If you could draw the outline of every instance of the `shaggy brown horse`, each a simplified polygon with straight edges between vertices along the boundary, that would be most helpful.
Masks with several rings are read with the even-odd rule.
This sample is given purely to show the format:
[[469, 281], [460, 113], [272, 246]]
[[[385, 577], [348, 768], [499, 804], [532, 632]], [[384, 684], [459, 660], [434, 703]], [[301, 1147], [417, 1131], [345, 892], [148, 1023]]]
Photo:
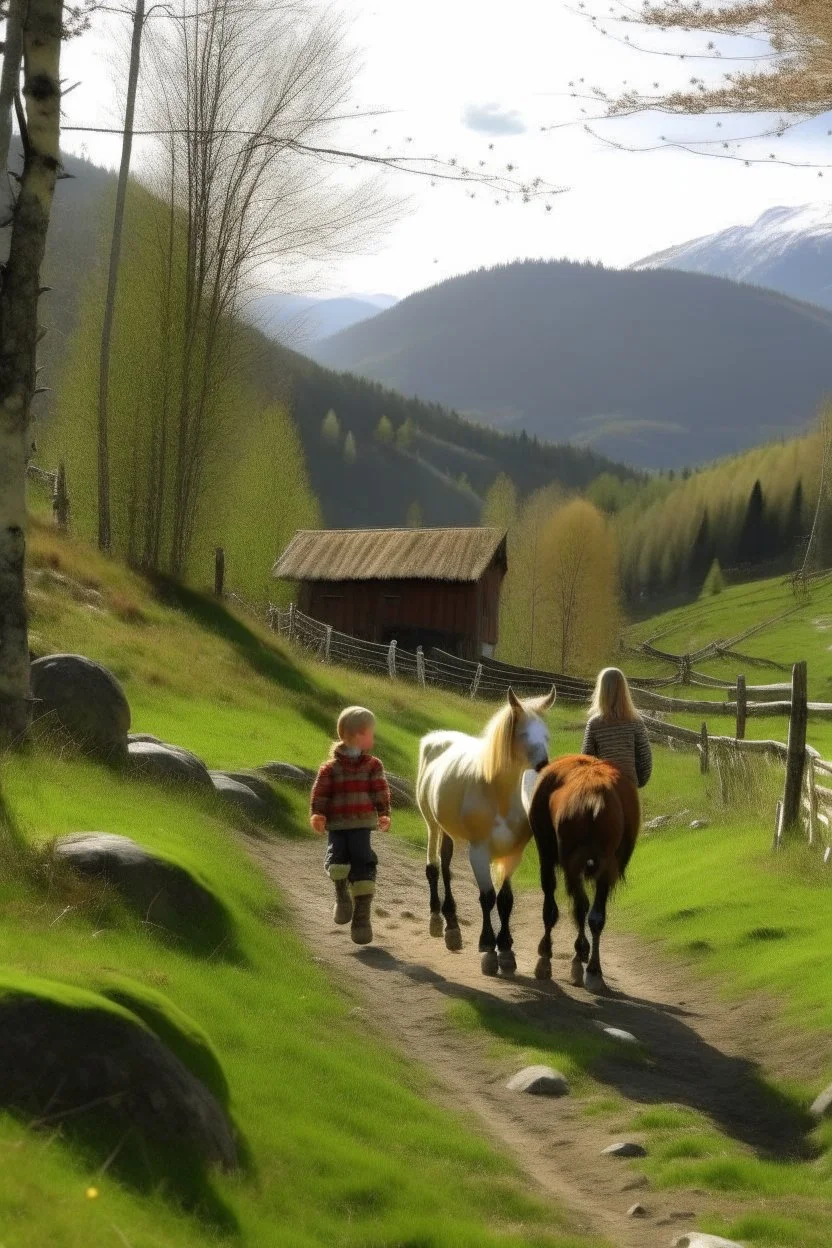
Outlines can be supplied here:
[[[605, 925], [607, 900], [618, 881], [622, 878], [636, 844], [640, 820], [640, 807], [636, 786], [613, 765], [590, 756], [572, 755], [559, 758], [541, 771], [528, 806], [529, 819], [538, 850], [543, 901], [544, 935], [538, 947], [537, 979], [551, 979], [552, 931], [559, 918], [555, 895], [557, 865], [562, 868], [578, 931], [570, 982], [597, 992], [604, 987], [600, 956], [600, 937]], [[584, 881], [594, 881], [594, 898], [591, 910]], [[592, 938], [591, 950], [585, 931], [587, 919]]]

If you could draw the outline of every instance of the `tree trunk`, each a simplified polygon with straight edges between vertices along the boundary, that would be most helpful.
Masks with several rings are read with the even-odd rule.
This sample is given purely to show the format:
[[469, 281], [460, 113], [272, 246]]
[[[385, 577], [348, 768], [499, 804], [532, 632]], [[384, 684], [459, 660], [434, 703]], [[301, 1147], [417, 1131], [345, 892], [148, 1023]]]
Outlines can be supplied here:
[[141, 41], [144, 22], [145, 0], [136, 0], [130, 58], [121, 159], [117, 189], [109, 264], [108, 282], [103, 321], [100, 356], [98, 430], [98, 546], [103, 551], [110, 551], [112, 538], [111, 525], [108, 425], [110, 362], [127, 188], [131, 156], [136, 93], [140, 64]]
[[0, 288], [0, 743], [18, 742], [26, 733], [29, 715], [29, 665], [24, 576], [26, 515], [25, 498], [25, 475], [30, 406], [35, 387], [38, 306], [40, 276], [59, 161], [60, 109], [60, 64], [62, 0], [30, 0], [23, 32], [26, 132], [23, 136], [24, 163], [14, 215], [9, 253]]
[[0, 179], [3, 201], [0, 205], [0, 217], [4, 220], [11, 215], [12, 205], [9, 180], [6, 176], [12, 132], [12, 114], [15, 94], [19, 87], [23, 45], [23, 22], [24, 0], [8, 0], [8, 8], [5, 26], [5, 41], [2, 71], [0, 75]]

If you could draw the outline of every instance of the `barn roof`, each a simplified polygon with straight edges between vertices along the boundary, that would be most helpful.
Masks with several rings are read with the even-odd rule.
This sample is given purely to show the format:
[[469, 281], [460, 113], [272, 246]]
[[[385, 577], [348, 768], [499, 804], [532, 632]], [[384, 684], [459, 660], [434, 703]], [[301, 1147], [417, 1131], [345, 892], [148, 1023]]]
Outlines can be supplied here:
[[504, 542], [506, 536], [503, 531], [491, 528], [383, 529], [299, 530], [273, 568], [273, 576], [280, 579], [333, 582], [340, 581], [418, 579], [470, 582], [479, 580]]

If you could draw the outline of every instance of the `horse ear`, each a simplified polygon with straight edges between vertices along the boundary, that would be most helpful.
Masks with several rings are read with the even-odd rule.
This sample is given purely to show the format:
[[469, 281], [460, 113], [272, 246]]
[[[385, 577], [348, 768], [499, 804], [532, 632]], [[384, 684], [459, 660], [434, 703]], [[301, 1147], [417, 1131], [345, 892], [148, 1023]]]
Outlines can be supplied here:
[[549, 693], [542, 700], [540, 704], [540, 709], [544, 712], [549, 710], [554, 704], [556, 700], [557, 694], [556, 686], [553, 684]]
[[519, 712], [522, 708], [522, 704], [510, 686], [507, 693], [508, 699], [508, 703], [514, 712]]

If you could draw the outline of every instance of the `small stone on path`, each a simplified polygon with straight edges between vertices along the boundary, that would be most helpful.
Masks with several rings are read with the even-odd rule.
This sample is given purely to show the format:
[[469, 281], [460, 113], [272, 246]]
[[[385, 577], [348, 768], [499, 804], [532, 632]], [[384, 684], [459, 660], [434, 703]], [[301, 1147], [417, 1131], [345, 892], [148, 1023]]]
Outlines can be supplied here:
[[643, 826], [645, 830], [654, 830], [664, 826], [670, 822], [671, 816], [666, 814], [657, 816], [645, 822]]
[[697, 830], [706, 828], [710, 826], [710, 821], [706, 819], [696, 819], [691, 822], [689, 826], [691, 830]]
[[648, 1211], [645, 1206], [639, 1203], [636, 1203], [629, 1208], [627, 1216], [633, 1218], [643, 1218], [648, 1216]]
[[509, 1090], [522, 1092], [538, 1096], [559, 1097], [569, 1093], [569, 1085], [564, 1075], [550, 1067], [543, 1065], [534, 1065], [523, 1069], [513, 1076], [506, 1085]]
[[599, 1023], [599, 1025], [604, 1033], [611, 1038], [628, 1045], [638, 1045], [640, 1042], [633, 1034], [623, 1029]]
[[817, 1097], [810, 1108], [810, 1112], [814, 1118], [824, 1118], [832, 1116], [832, 1084], [829, 1084]]
[[743, 1248], [735, 1241], [730, 1241], [720, 1237], [693, 1231], [679, 1237], [672, 1241], [672, 1248]]
[[608, 1146], [602, 1150], [602, 1155], [611, 1156], [621, 1158], [630, 1158], [643, 1157], [647, 1156], [647, 1151], [643, 1145], [633, 1142], [618, 1142]]

